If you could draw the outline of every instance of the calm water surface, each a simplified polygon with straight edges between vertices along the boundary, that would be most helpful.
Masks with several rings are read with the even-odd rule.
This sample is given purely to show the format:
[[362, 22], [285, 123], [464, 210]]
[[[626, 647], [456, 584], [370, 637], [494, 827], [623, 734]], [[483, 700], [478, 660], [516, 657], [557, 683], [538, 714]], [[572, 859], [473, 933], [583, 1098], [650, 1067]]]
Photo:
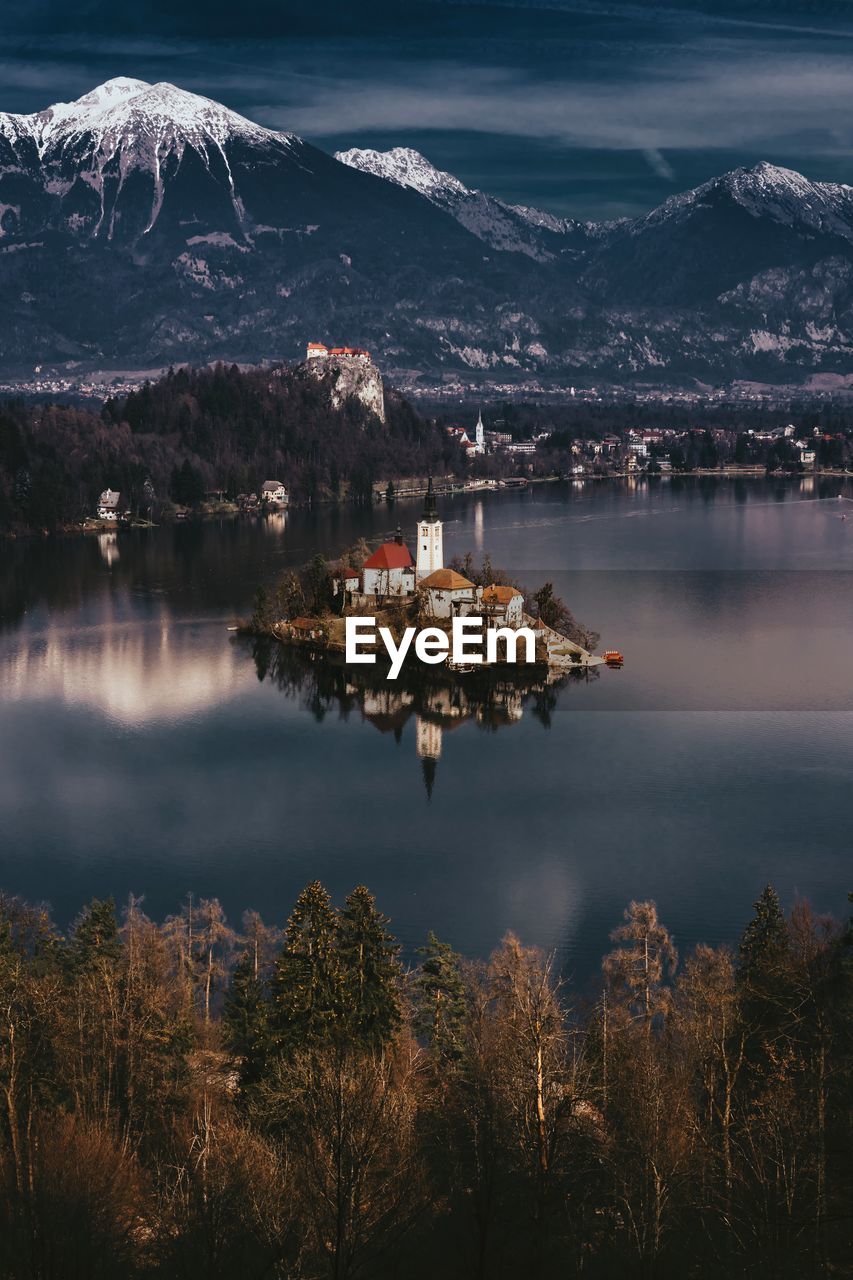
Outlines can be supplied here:
[[386, 685], [357, 690], [342, 671], [328, 679], [301, 663], [281, 663], [228, 634], [226, 625], [249, 610], [255, 586], [320, 549], [331, 556], [360, 537], [379, 538], [400, 520], [410, 539], [418, 506], [289, 514], [269, 521], [187, 527], [65, 541], [30, 541], [0, 546], [0, 886], [51, 903], [64, 924], [90, 895], [144, 893], [151, 915], [166, 915], [186, 891], [219, 896], [235, 920], [247, 905], [282, 920], [305, 881], [319, 876], [338, 898], [359, 881], [371, 886], [407, 947], [418, 946], [430, 927], [470, 954], [486, 954], [507, 929], [559, 952], [567, 968], [584, 980], [593, 972], [628, 899], [653, 896], [680, 945], [735, 940], [762, 885], [770, 879], [789, 904], [799, 892], [840, 915], [853, 882], [851, 848], [853, 749], [853, 488], [845, 482], [690, 481], [564, 486], [443, 501], [446, 553], [483, 552], [533, 586], [550, 577], [578, 617], [627, 655], [624, 670], [484, 706], [472, 695], [451, 706], [440, 691], [426, 704]]

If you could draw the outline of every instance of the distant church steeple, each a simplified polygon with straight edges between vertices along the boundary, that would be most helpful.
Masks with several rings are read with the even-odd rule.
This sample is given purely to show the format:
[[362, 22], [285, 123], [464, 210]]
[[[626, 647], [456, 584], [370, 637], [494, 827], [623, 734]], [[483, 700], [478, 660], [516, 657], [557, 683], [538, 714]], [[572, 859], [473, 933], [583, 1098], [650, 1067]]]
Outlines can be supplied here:
[[443, 525], [437, 514], [435, 496], [432, 477], [430, 475], [425, 501], [424, 512], [417, 528], [416, 577], [419, 581], [437, 570], [443, 568]]
[[424, 519], [437, 520], [436, 503], [432, 476], [430, 475], [428, 481], [428, 488], [425, 498]]
[[485, 453], [485, 428], [482, 417], [482, 412], [480, 409], [475, 429], [475, 445], [478, 453], [482, 454]]

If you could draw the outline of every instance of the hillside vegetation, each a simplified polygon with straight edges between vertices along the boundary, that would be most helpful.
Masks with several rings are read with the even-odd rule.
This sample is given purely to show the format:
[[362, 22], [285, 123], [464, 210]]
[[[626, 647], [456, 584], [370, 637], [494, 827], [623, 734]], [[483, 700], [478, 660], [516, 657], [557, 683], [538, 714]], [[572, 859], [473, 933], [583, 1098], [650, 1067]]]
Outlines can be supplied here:
[[100, 492], [108, 486], [126, 493], [135, 511], [156, 507], [167, 500], [191, 502], [219, 488], [231, 494], [256, 492], [265, 479], [283, 480], [296, 500], [344, 496], [369, 498], [374, 480], [412, 474], [441, 473], [457, 462], [456, 448], [438, 428], [425, 421], [399, 394], [386, 388], [384, 425], [355, 398], [334, 407], [328, 385], [299, 368], [241, 370], [234, 365], [200, 369], [180, 369], [121, 398], [108, 400], [101, 409], [10, 401], [0, 406], [0, 529], [51, 529], [77, 522], [93, 512]]

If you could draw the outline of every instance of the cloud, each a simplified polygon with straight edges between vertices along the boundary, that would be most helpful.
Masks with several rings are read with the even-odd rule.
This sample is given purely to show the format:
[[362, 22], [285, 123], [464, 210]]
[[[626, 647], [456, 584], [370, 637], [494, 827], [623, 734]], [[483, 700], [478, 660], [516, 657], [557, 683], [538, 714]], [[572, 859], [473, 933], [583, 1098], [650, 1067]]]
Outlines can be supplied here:
[[426, 130], [481, 132], [549, 139], [574, 147], [642, 151], [655, 172], [668, 178], [672, 169], [662, 152], [686, 149], [802, 150], [806, 146], [832, 154], [853, 144], [853, 79], [848, 58], [840, 54], [807, 58], [779, 53], [773, 57], [759, 55], [682, 60], [670, 71], [651, 66], [636, 68], [633, 80], [558, 79], [513, 68], [460, 66], [452, 63], [409, 65], [390, 78], [387, 65], [370, 75], [299, 75], [283, 86], [283, 102], [256, 102], [252, 114], [268, 125], [319, 137]]
[[663, 155], [661, 151], [655, 148], [649, 148], [644, 151], [644, 156], [651, 169], [657, 176], [669, 181], [674, 180], [675, 176], [674, 171], [672, 167]]

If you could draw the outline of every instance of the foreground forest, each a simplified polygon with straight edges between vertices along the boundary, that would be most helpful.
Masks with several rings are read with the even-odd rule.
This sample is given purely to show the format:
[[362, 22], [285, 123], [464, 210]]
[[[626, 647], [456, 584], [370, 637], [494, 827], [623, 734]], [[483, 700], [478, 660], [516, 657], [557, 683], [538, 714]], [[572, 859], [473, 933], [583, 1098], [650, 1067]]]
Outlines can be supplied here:
[[853, 1229], [853, 921], [841, 927], [799, 903], [786, 919], [772, 888], [764, 890], [736, 953], [701, 945], [680, 961], [652, 902], [631, 903], [613, 934], [598, 995], [585, 1001], [560, 982], [552, 959], [508, 935], [487, 963], [469, 963], [431, 934], [414, 967], [404, 970], [386, 919], [362, 886], [337, 910], [322, 885], [313, 882], [300, 896], [283, 933], [248, 912], [237, 935], [215, 900], [192, 901], [158, 927], [131, 897], [119, 921], [112, 901], [90, 903], [64, 937], [43, 908], [0, 897], [0, 1275], [10, 1280], [163, 1276], [173, 1278], [524, 1277], [851, 1275]]
[[93, 515], [99, 494], [107, 487], [123, 491], [135, 512], [158, 508], [165, 500], [192, 504], [209, 491], [258, 492], [265, 479], [281, 479], [299, 500], [345, 492], [355, 497], [370, 497], [374, 481], [404, 475], [440, 474], [460, 463], [459, 450], [438, 427], [427, 422], [394, 389], [386, 389], [384, 426], [355, 399], [333, 407], [328, 386], [300, 370], [241, 369], [222, 365], [198, 370], [178, 369], [122, 398], [109, 400], [100, 408], [10, 401], [0, 404], [0, 529], [54, 529]]

